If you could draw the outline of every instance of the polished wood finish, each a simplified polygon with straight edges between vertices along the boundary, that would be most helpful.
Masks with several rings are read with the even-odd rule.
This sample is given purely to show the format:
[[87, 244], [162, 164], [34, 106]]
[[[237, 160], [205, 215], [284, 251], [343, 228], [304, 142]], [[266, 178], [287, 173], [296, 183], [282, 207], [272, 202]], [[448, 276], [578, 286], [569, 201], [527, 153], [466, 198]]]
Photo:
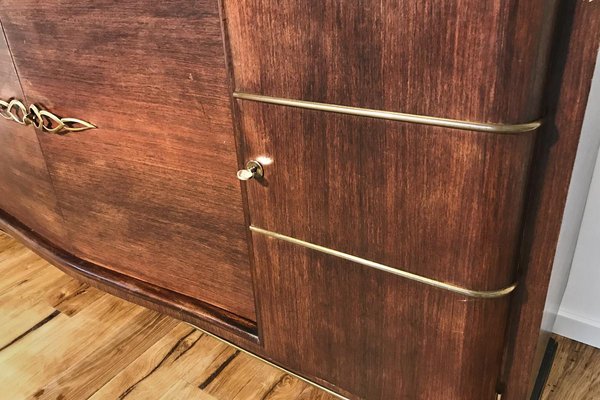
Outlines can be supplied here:
[[516, 0], [428, 2], [385, 0], [378, 2], [359, 1], [349, 4], [343, 1], [251, 0], [223, 0], [230, 38], [236, 90], [274, 96], [467, 120], [511, 123], [528, 122], [541, 116], [540, 99], [543, 87], [548, 46], [555, 0]]
[[474, 290], [496, 290], [510, 286], [514, 281], [523, 205], [530, 155], [535, 135], [499, 135], [455, 130], [276, 106], [240, 100], [238, 104], [247, 159], [266, 159], [264, 180], [247, 182], [251, 221], [255, 226], [431, 278]]
[[[61, 243], [64, 235], [63, 223], [42, 151], [34, 130], [0, 117], [0, 208], [24, 221], [28, 225], [34, 227], [46, 237]], [[15, 99], [23, 100], [24, 98], [11, 56], [0, 24], [0, 99], [4, 100]]]
[[600, 42], [600, 6], [599, 2], [577, 1], [565, 1], [559, 13], [561, 17], [556, 34], [555, 47], [552, 58], [555, 62], [552, 68], [546, 94], [548, 113], [545, 126], [540, 135], [536, 148], [525, 229], [520, 264], [523, 268], [520, 284], [515, 296], [512, 308], [512, 326], [509, 332], [504, 380], [506, 388], [503, 400], [519, 400], [528, 398], [537, 368], [535, 353], [542, 353], [546, 342], [540, 339], [540, 329], [546, 296], [570, 180]]
[[253, 238], [257, 272], [257, 292], [261, 300], [263, 343], [266, 352], [282, 364], [328, 381], [349, 392], [357, 399], [453, 399], [470, 400], [493, 399], [495, 393], [504, 340], [497, 332], [504, 332], [507, 319], [509, 299], [475, 300], [400, 278], [324, 254], [254, 233]]
[[95, 400], [118, 399], [278, 400], [334, 400], [333, 396], [241, 352], [172, 318], [113, 297], [67, 276], [6, 235], [0, 233], [0, 383], [2, 398], [50, 400], [59, 399]]
[[78, 117], [97, 125], [98, 129], [64, 136], [39, 135], [70, 236], [68, 250], [82, 258], [120, 273], [211, 304], [250, 320], [256, 319], [248, 253], [247, 234], [239, 184], [235, 177], [237, 163], [218, 4], [213, 0], [156, 2], [152, 1], [123, 1], [109, 5], [88, 1], [71, 2], [7, 0], [3, 2], [0, 14], [28, 100], [42, 105], [58, 115]]

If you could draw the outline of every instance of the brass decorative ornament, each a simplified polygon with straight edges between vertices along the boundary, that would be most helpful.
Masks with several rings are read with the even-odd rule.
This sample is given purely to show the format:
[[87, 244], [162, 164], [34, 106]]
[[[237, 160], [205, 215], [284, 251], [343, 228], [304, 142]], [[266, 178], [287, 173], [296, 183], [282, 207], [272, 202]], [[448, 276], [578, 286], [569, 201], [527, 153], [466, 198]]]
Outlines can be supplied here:
[[91, 129], [96, 129], [96, 126], [84, 120], [73, 118], [62, 118], [46, 110], [41, 109], [33, 103], [28, 107], [20, 101], [12, 98], [9, 102], [0, 100], [0, 116], [8, 120], [11, 120], [22, 125], [32, 125], [37, 129], [45, 133], [64, 134], [72, 132], [79, 132]]

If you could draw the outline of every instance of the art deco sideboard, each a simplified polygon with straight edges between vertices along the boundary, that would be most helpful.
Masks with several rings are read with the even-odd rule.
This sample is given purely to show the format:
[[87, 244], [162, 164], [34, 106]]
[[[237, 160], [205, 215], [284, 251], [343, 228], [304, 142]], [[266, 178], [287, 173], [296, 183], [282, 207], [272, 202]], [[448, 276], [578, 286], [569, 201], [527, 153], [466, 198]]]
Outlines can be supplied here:
[[229, 0], [115, 1], [0, 0], [0, 79], [0, 227], [70, 274], [118, 296], [177, 317], [344, 397], [355, 399], [526, 399], [535, 373], [542, 309], [599, 36], [598, 2], [538, 0], [366, 1]]

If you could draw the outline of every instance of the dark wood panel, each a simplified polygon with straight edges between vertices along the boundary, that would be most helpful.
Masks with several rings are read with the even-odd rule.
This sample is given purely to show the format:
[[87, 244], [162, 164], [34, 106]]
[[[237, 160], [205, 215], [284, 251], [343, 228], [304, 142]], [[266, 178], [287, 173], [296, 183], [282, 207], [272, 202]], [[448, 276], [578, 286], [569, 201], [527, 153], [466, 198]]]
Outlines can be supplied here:
[[505, 375], [506, 389], [503, 400], [519, 400], [528, 398], [541, 357], [536, 357], [536, 353], [542, 355], [545, 348], [547, 332], [540, 332], [543, 311], [570, 180], [575, 159], [600, 42], [600, 3], [584, 1], [564, 1], [559, 12], [560, 18], [552, 57], [554, 61], [546, 94], [548, 113], [547, 121], [541, 133], [536, 147], [526, 222], [520, 263], [523, 267], [520, 289], [516, 293], [512, 308], [512, 326], [509, 332], [510, 343], [505, 361]]
[[[48, 238], [57, 243], [64, 243], [66, 240], [61, 217], [57, 204], [50, 178], [40, 146], [34, 130], [30, 127], [26, 127], [0, 117], [0, 208], [14, 215], [30, 226], [34, 227]], [[0, 99], [7, 101], [12, 98], [24, 101], [24, 97], [14, 67], [9, 50], [0, 25]]]
[[262, 104], [245, 101], [238, 101], [247, 159], [265, 159], [265, 181], [248, 181], [247, 186], [253, 225], [431, 278], [477, 290], [496, 290], [513, 284], [527, 174], [534, 134], [518, 135], [498, 135], [455, 130]]
[[237, 90], [275, 96], [468, 120], [502, 122], [526, 122], [540, 117], [540, 99], [547, 57], [547, 38], [552, 26], [554, 0], [497, 0], [489, 1], [467, 0], [435, 2], [400, 1], [395, 0], [346, 2], [335, 0], [316, 1], [224, 0], [228, 29], [230, 34], [233, 66]]
[[477, 400], [494, 398], [496, 381], [499, 372], [503, 341], [503, 334], [507, 318], [508, 298], [488, 300], [473, 300], [442, 290], [433, 288], [258, 234], [253, 237], [262, 327], [264, 333], [263, 344], [266, 352], [285, 365], [325, 379], [354, 394], [353, 398], [372, 399], [446, 399]]
[[237, 163], [218, 4], [213, 0], [160, 2], [146, 1], [98, 2], [89, 0], [75, 2], [6, 0], [0, 12], [26, 94], [30, 100], [61, 116], [81, 118], [97, 125], [99, 129], [64, 136], [44, 135], [40, 137], [68, 228], [73, 236], [71, 251], [80, 257], [122, 273], [209, 303], [251, 319], [255, 318], [246, 229], [239, 183], [235, 177]]

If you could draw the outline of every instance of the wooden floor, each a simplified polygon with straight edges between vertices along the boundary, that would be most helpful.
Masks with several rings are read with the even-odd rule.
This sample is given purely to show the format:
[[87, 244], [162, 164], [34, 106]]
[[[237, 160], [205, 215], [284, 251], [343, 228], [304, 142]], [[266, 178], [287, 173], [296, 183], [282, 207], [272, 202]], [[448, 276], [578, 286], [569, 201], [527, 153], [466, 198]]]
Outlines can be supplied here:
[[[183, 323], [103, 293], [78, 282], [59, 271], [7, 236], [0, 232], [0, 399], [49, 399], [70, 400], [90, 399], [99, 400], [114, 399], [289, 400], [333, 400], [334, 397], [253, 358]], [[559, 337], [559, 352], [543, 400], [582, 400], [600, 399], [600, 351]]]
[[555, 338], [558, 342], [558, 350], [553, 363], [551, 374], [546, 385], [542, 400], [600, 400], [600, 350], [562, 337], [556, 336]]

